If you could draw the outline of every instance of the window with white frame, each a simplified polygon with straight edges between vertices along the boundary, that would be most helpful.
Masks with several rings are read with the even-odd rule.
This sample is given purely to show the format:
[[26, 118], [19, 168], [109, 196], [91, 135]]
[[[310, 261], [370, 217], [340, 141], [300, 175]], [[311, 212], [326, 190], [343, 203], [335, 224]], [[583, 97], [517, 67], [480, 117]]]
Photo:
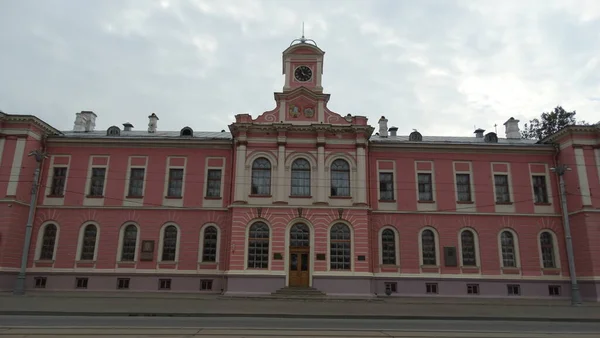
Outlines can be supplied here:
[[379, 184], [380, 196], [380, 200], [385, 201], [394, 201], [394, 194], [393, 173], [391, 172], [379, 172]]
[[215, 226], [207, 226], [204, 230], [203, 235], [203, 239], [202, 262], [216, 262], [217, 251], [218, 231]]
[[337, 223], [331, 227], [330, 232], [330, 270], [351, 270], [351, 232], [349, 227], [345, 224], [341, 223]]
[[128, 197], [143, 197], [143, 192], [144, 183], [145, 169], [143, 168], [131, 168], [130, 171], [129, 183], [128, 192]]
[[263, 222], [256, 222], [251, 225], [249, 230], [247, 262], [248, 268], [263, 269], [267, 269], [269, 261], [269, 247], [270, 231], [268, 225]]
[[97, 226], [93, 224], [89, 224], [84, 227], [81, 247], [81, 251], [79, 259], [83, 261], [84, 260], [93, 260], [95, 255], [96, 244], [97, 238]]
[[269, 160], [263, 157], [255, 159], [252, 165], [251, 195], [266, 196], [271, 196], [271, 164]]
[[462, 266], [477, 266], [476, 250], [475, 235], [472, 230], [463, 230], [461, 233], [461, 240], [462, 262]]
[[184, 169], [180, 168], [170, 168], [169, 171], [168, 191], [167, 194], [168, 197], [182, 197]]
[[555, 252], [554, 247], [554, 239], [552, 234], [547, 231], [543, 231], [540, 235], [539, 239], [543, 265], [544, 268], [556, 268]]
[[332, 162], [330, 169], [331, 175], [331, 196], [336, 197], [350, 197], [350, 167], [347, 161], [342, 159], [338, 159]]
[[432, 173], [418, 173], [418, 181], [419, 197], [419, 201], [433, 201], [433, 196]]
[[134, 261], [136, 252], [137, 243], [138, 231], [137, 227], [133, 224], [129, 224], [123, 229], [121, 253], [121, 261]]
[[60, 197], [64, 196], [65, 185], [66, 183], [67, 167], [54, 167], [52, 181], [51, 186], [50, 195]]
[[217, 198], [221, 197], [221, 183], [222, 169], [208, 169], [207, 174], [207, 180], [206, 197]]
[[460, 173], [456, 175], [456, 181], [457, 197], [459, 202], [472, 202], [471, 189], [470, 174], [466, 173]]
[[509, 184], [508, 175], [504, 174], [494, 174], [494, 180], [496, 196], [496, 203], [510, 203], [510, 197]]
[[517, 267], [517, 262], [515, 246], [515, 241], [513, 233], [509, 231], [502, 231], [500, 241], [501, 241], [502, 265], [504, 267]]
[[300, 158], [295, 160], [292, 164], [291, 169], [291, 196], [311, 196], [311, 170], [310, 163], [305, 159]]
[[162, 253], [161, 261], [175, 261], [176, 257], [178, 232], [177, 227], [173, 225], [169, 225], [164, 228], [163, 232]]
[[396, 239], [395, 232], [390, 229], [384, 229], [381, 234], [381, 240], [382, 264], [387, 265], [396, 265]]
[[89, 196], [97, 196], [95, 197], [103, 196], [106, 171], [106, 168], [92, 168], [92, 174], [91, 178]]
[[426, 229], [421, 232], [422, 255], [422, 265], [426, 265], [435, 266], [437, 265], [437, 258], [436, 247], [435, 234], [431, 229]]
[[532, 182], [534, 193], [535, 203], [548, 203], [548, 195], [546, 181], [546, 176], [544, 175], [532, 175]]
[[56, 225], [51, 223], [52, 224], [47, 224], [44, 228], [42, 238], [41, 248], [39, 258], [39, 260], [54, 260], [54, 252], [56, 243], [57, 233], [58, 229]]

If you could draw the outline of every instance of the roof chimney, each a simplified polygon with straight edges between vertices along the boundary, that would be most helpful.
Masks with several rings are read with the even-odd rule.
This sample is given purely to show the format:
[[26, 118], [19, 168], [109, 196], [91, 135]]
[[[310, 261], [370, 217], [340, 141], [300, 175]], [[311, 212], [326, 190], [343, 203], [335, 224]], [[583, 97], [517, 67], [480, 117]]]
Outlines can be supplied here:
[[479, 128], [477, 129], [476, 129], [474, 133], [475, 133], [476, 136], [474, 137], [479, 138], [483, 138], [484, 136], [484, 132], [486, 131], [480, 128]]
[[378, 122], [379, 124], [379, 133], [380, 137], [387, 137], [388, 135], [388, 129], [387, 124], [388, 120], [384, 117], [386, 116], [382, 116]]
[[125, 131], [131, 131], [134, 126], [131, 123], [127, 122], [123, 124], [124, 130]]
[[398, 127], [392, 126], [388, 131], [390, 132], [390, 136], [392, 137], [396, 137], [397, 135], [397, 133]]
[[157, 122], [159, 119], [154, 112], [149, 117], [148, 115], [149, 120], [148, 127], [148, 133], [152, 133], [156, 132], [157, 128]]
[[94, 131], [95, 125], [95, 120], [97, 116], [94, 112], [90, 111], [81, 111], [80, 113], [76, 113], [76, 119], [74, 125], [73, 131], [78, 132], [87, 132]]
[[521, 138], [521, 134], [518, 126], [519, 120], [517, 120], [512, 117], [504, 123], [506, 136], [507, 139], [519, 139]]

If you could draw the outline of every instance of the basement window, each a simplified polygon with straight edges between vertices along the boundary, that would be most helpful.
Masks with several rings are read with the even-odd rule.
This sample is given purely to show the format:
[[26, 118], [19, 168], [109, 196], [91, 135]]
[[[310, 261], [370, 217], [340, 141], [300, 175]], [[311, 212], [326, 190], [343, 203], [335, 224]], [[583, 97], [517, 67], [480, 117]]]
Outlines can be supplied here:
[[76, 288], [79, 289], [87, 289], [88, 285], [88, 278], [76, 278]]
[[36, 277], [34, 278], [35, 284], [35, 288], [46, 288], [47, 278], [45, 277]]
[[213, 280], [201, 280], [200, 283], [200, 290], [203, 291], [211, 291], [213, 287]]

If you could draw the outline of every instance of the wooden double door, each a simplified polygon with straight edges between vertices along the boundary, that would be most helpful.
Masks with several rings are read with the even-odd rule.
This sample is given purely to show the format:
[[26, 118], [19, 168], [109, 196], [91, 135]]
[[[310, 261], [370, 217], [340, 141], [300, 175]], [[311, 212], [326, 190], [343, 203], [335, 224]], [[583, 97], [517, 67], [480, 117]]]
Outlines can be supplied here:
[[310, 258], [311, 254], [310, 245], [310, 228], [305, 224], [300, 223], [293, 225], [290, 231], [289, 263], [289, 287], [309, 287], [310, 283]]

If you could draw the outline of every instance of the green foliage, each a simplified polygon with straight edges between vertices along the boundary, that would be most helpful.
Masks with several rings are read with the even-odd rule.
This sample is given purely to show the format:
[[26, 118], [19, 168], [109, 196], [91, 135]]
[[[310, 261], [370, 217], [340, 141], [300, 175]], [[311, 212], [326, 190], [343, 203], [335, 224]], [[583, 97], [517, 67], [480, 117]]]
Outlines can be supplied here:
[[536, 139], [540, 140], [559, 131], [564, 128], [571, 125], [590, 125], [584, 121], [577, 122], [575, 116], [577, 111], [568, 112], [560, 106], [557, 106], [552, 112], [543, 112], [540, 119], [536, 119], [530, 120], [529, 124], [524, 124], [524, 130], [521, 131], [523, 139]]

